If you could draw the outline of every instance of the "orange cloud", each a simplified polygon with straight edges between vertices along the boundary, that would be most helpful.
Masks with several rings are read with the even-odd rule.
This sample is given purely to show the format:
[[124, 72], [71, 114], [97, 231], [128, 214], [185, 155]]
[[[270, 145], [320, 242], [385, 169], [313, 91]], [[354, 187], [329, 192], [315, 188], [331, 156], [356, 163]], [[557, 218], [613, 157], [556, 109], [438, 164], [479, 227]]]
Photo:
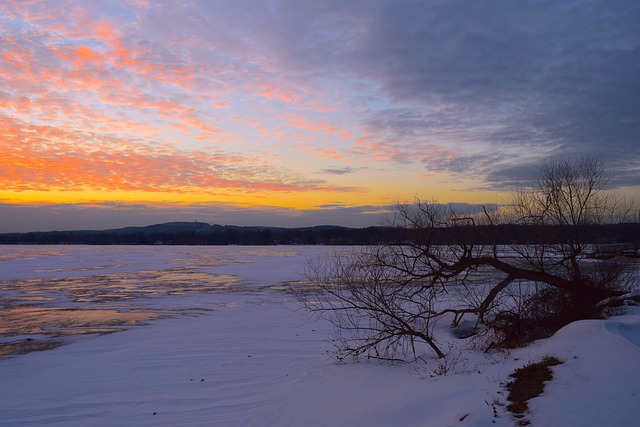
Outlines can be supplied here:
[[30, 125], [0, 116], [0, 130], [4, 136], [0, 143], [3, 155], [0, 161], [0, 187], [5, 191], [82, 191], [80, 190], [184, 193], [195, 192], [214, 194], [224, 189], [251, 192], [303, 192], [307, 191], [338, 192], [352, 191], [352, 189], [334, 188], [321, 182], [304, 180], [284, 171], [275, 169], [263, 163], [261, 158], [221, 153], [182, 152], [168, 146], [153, 146], [97, 134], [70, 132], [54, 127]]
[[93, 50], [86, 46], [80, 46], [75, 49], [75, 55], [76, 59], [74, 62], [77, 68], [84, 66], [88, 62], [95, 62], [101, 58], [101, 55]]

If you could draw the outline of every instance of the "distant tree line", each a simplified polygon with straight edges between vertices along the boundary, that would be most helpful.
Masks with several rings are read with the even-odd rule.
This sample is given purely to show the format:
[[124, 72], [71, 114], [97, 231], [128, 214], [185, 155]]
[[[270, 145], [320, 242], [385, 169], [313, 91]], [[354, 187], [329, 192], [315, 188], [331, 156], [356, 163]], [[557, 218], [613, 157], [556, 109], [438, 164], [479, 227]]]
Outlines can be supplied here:
[[14, 233], [0, 234], [0, 244], [77, 244], [100, 245], [364, 245], [377, 244], [391, 239], [392, 230], [384, 227], [355, 228], [333, 227], [289, 229], [282, 228], [220, 227], [220, 230], [199, 232], [195, 231], [139, 231], [123, 233], [116, 230], [108, 232], [96, 231], [63, 231]]
[[[381, 227], [353, 228], [328, 226], [297, 228], [217, 226], [203, 231], [185, 230], [173, 230], [166, 226], [164, 231], [158, 231], [159, 226], [101, 231], [62, 231], [15, 233], [0, 234], [0, 244], [76, 244], [99, 245], [375, 245], [398, 244], [420, 241], [422, 229], [395, 227]], [[473, 239], [475, 244], [489, 245], [530, 244], [543, 243], [550, 244], [565, 243], [576, 230], [566, 226], [546, 226], [507, 224], [496, 225], [475, 225], [472, 232], [470, 225], [436, 228], [429, 231], [432, 244], [447, 244]], [[582, 226], [580, 233], [584, 241], [596, 244], [630, 243], [637, 252], [640, 242], [640, 223], [623, 223], [619, 224], [591, 224]]]

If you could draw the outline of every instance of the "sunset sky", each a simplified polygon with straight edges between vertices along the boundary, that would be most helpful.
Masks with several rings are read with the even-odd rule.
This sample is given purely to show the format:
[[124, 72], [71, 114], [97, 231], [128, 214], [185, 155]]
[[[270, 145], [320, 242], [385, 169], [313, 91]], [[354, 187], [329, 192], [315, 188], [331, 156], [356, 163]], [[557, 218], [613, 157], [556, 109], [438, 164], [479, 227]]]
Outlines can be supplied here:
[[295, 226], [330, 224], [353, 226], [379, 225], [384, 212], [397, 202], [421, 197], [447, 203], [504, 203], [508, 192], [526, 181], [545, 160], [589, 153], [605, 161], [613, 187], [630, 196], [640, 195], [640, 2], [636, 0], [563, 1], [473, 0], [404, 1], [400, 0], [164, 0], [78, 1], [0, 0], [0, 232], [70, 229], [99, 229], [173, 221], [202, 221], [217, 224]]

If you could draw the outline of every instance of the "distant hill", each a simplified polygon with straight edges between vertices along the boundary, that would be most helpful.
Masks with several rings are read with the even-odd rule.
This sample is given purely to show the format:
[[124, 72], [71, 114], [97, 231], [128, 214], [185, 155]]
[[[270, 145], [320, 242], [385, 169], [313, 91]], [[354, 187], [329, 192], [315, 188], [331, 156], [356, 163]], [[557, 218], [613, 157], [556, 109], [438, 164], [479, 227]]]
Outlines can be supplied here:
[[369, 244], [381, 241], [380, 235], [385, 233], [386, 227], [372, 227], [360, 229], [328, 225], [294, 228], [260, 226], [212, 225], [201, 222], [170, 222], [145, 226], [98, 230], [50, 231], [42, 232], [10, 233], [0, 234], [0, 244], [136, 244], [147, 245], [151, 244], [216, 245], [227, 245], [231, 244], [248, 245], [283, 244]]
[[171, 222], [140, 227], [129, 227], [117, 229], [97, 231], [92, 231], [95, 233], [106, 233], [127, 234], [142, 233], [146, 234], [159, 233], [181, 233], [185, 232], [202, 233], [209, 233], [224, 232], [229, 230], [233, 230], [241, 232], [260, 232], [265, 231], [278, 232], [282, 232], [294, 230], [316, 230], [314, 231], [326, 230], [349, 229], [345, 227], [325, 225], [297, 228], [270, 227], [264, 226], [244, 226], [209, 224], [201, 222]]

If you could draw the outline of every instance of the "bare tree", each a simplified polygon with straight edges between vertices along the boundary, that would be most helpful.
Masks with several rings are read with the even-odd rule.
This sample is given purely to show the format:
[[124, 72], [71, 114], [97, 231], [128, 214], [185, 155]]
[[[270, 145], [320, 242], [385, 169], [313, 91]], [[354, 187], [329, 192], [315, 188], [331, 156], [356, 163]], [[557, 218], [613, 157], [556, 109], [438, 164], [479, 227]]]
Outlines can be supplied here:
[[[445, 318], [457, 327], [465, 315], [474, 320], [477, 331], [490, 329], [503, 344], [525, 342], [549, 334], [573, 320], [598, 316], [606, 306], [637, 286], [629, 272], [613, 261], [584, 262], [591, 242], [593, 226], [626, 217], [631, 211], [631, 204], [624, 203], [606, 188], [607, 181], [602, 163], [588, 156], [576, 161], [549, 163], [542, 167], [533, 186], [515, 191], [506, 212], [484, 210], [470, 214], [462, 214], [437, 203], [420, 201], [410, 205], [399, 205], [389, 225], [399, 231], [399, 241], [376, 247], [366, 247], [310, 266], [307, 276], [315, 287], [310, 290], [296, 292], [307, 308], [330, 319], [336, 328], [335, 343], [339, 360], [347, 356], [410, 359], [420, 357], [415, 344], [426, 344], [439, 358], [445, 355], [433, 336], [433, 325]], [[509, 223], [518, 234], [513, 241], [506, 242]]]

